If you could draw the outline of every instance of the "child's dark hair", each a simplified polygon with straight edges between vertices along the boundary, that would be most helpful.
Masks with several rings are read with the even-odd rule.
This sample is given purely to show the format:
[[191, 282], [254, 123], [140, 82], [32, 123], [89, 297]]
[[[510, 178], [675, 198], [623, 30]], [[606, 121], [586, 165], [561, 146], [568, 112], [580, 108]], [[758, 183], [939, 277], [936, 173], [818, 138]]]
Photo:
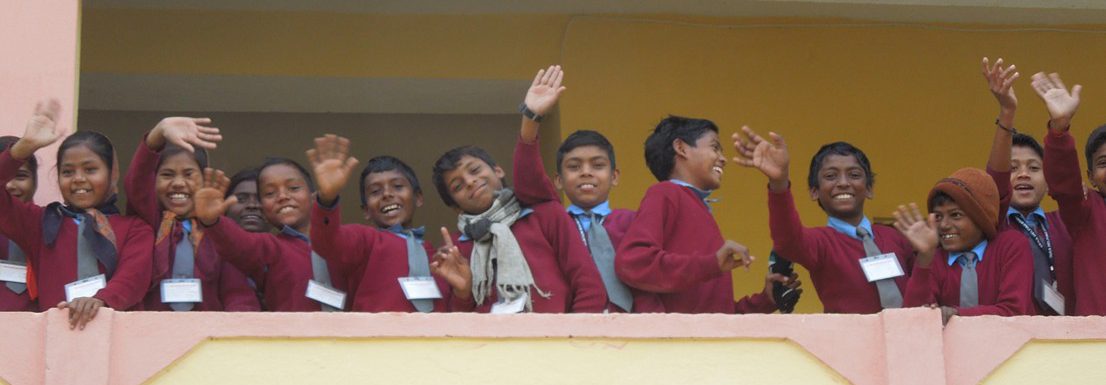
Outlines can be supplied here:
[[1044, 157], [1043, 148], [1037, 140], [1031, 136], [1020, 133], [1014, 133], [1012, 139], [1012, 147], [1025, 147], [1033, 150], [1042, 160]]
[[230, 182], [224, 197], [227, 198], [231, 196], [238, 185], [244, 182], [250, 181], [257, 182], [259, 175], [258, 169], [251, 167], [239, 171], [230, 178]]
[[432, 178], [436, 188], [441, 198], [446, 205], [450, 207], [457, 207], [457, 203], [451, 196], [445, 179], [444, 174], [457, 168], [461, 159], [465, 156], [470, 156], [483, 161], [490, 167], [496, 167], [496, 163], [490, 154], [482, 148], [470, 145], [450, 149], [440, 157], [435, 163], [432, 174]]
[[[17, 142], [21, 138], [13, 136], [2, 136], [0, 139], [0, 151], [6, 151]], [[31, 172], [32, 179], [37, 183], [37, 157], [33, 155], [27, 158], [26, 162]]]
[[606, 153], [610, 161], [610, 169], [616, 169], [616, 161], [613, 147], [606, 137], [596, 131], [588, 130], [578, 130], [568, 136], [557, 150], [556, 159], [557, 168], [558, 172], [562, 172], [562, 165], [565, 154], [577, 148], [587, 146], [595, 146]]
[[61, 165], [64, 153], [71, 148], [84, 145], [101, 159], [107, 166], [109, 174], [114, 171], [114, 147], [108, 138], [99, 132], [91, 131], [77, 131], [77, 132], [63, 140], [57, 151], [57, 165]]
[[400, 159], [392, 156], [378, 156], [369, 160], [360, 175], [360, 197], [362, 206], [367, 205], [367, 199], [365, 191], [366, 178], [370, 174], [396, 170], [407, 179], [416, 194], [421, 194], [422, 192], [420, 184], [412, 168]]
[[208, 167], [208, 155], [205, 149], [197, 146], [191, 152], [184, 148], [171, 143], [167, 143], [164, 148], [160, 151], [157, 165], [157, 169], [169, 158], [178, 154], [188, 154], [197, 164], [202, 173], [202, 170]]
[[709, 120], [673, 116], [669, 116], [661, 121], [645, 141], [645, 160], [651, 172], [658, 181], [668, 180], [675, 165], [675, 151], [673, 144], [676, 139], [680, 139], [690, 146], [694, 147], [698, 139], [708, 131], [718, 132], [717, 126]]
[[1086, 162], [1088, 170], [1093, 170], [1092, 159], [1095, 152], [1106, 143], [1106, 125], [1103, 125], [1092, 131], [1088, 137], [1084, 153], [1085, 153]]
[[951, 196], [946, 193], [942, 191], [938, 191], [931, 197], [927, 203], [927, 207], [932, 209], [945, 204], [950, 203], [955, 203], [955, 200]]
[[292, 167], [301, 173], [309, 189], [309, 192], [315, 192], [315, 187], [312, 178], [308, 171], [300, 164], [292, 159], [281, 157], [270, 157], [265, 159], [261, 166], [257, 167], [258, 179], [258, 184], [260, 185], [260, 176], [266, 168], [278, 165], [286, 165]]
[[872, 170], [870, 162], [864, 152], [850, 143], [840, 141], [823, 145], [812, 158], [808, 174], [808, 185], [809, 189], [813, 190], [818, 188], [818, 173], [823, 165], [825, 160], [829, 155], [850, 156], [854, 157], [860, 165], [866, 175], [866, 188], [871, 189], [875, 181], [875, 175]]

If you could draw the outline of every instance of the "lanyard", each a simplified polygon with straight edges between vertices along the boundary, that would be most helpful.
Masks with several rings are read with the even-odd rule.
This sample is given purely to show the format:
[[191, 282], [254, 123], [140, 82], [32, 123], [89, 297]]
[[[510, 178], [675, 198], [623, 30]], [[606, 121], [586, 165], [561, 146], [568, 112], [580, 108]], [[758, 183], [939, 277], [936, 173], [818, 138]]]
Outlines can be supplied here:
[[1046, 256], [1048, 260], [1050, 272], [1053, 276], [1053, 279], [1055, 279], [1054, 265], [1053, 260], [1053, 248], [1049, 233], [1046, 229], [1042, 228], [1044, 236], [1043, 240], [1032, 227], [1019, 215], [1013, 215], [1019, 225], [1039, 249], [1046, 252]]
[[[586, 213], [583, 214], [573, 215], [575, 223], [577, 227], [582, 239], [584, 242], [586, 247], [590, 247], [588, 238], [585, 230], [583, 226], [582, 219], [586, 217]], [[606, 217], [601, 215], [595, 214], [596, 220], [592, 221], [589, 226], [602, 225], [602, 221]]]

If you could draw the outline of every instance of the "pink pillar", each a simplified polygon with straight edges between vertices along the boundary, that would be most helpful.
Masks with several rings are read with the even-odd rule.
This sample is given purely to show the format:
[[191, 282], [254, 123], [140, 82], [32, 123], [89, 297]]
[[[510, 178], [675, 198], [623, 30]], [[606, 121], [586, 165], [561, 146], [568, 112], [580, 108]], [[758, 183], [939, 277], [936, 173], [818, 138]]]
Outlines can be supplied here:
[[[0, 63], [0, 135], [22, 135], [26, 121], [31, 115], [37, 101], [52, 97], [60, 99], [63, 108], [60, 126], [71, 131], [76, 123], [75, 117], [78, 71], [80, 0], [60, 0], [34, 1], [16, 0], [0, 2], [0, 57], [4, 58]], [[56, 145], [35, 154], [39, 160], [39, 184], [35, 199], [40, 205], [61, 199], [57, 188], [55, 164]]]

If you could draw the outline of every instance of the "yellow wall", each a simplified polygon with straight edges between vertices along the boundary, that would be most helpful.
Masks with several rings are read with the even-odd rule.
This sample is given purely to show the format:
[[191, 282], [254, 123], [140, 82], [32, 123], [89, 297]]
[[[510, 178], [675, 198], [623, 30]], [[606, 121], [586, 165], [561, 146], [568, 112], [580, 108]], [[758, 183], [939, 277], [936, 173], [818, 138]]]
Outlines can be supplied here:
[[[669, 113], [714, 119], [727, 135], [746, 123], [759, 130], [775, 130], [789, 139], [801, 215], [807, 225], [823, 225], [825, 216], [802, 192], [810, 155], [822, 144], [839, 139], [852, 142], [868, 152], [878, 176], [875, 199], [867, 205], [868, 216], [885, 217], [899, 203], [923, 200], [934, 181], [963, 166], [984, 166], [997, 108], [979, 73], [979, 60], [985, 55], [1005, 57], [1023, 71], [1017, 89], [1023, 107], [1015, 123], [1020, 130], [1040, 136], [1047, 114], [1028, 86], [1028, 75], [1039, 70], [1060, 71], [1070, 83], [1084, 84], [1084, 100], [1073, 129], [1080, 144], [1105, 110], [1106, 89], [1098, 73], [1106, 55], [1106, 35], [1087, 26], [1081, 31], [1039, 31], [1017, 26], [863, 25], [838, 20], [735, 20], [650, 17], [646, 19], [551, 15], [384, 15], [274, 12], [87, 10], [83, 22], [83, 71], [174, 74], [240, 74], [318, 76], [527, 79], [540, 67], [555, 61], [565, 64], [568, 90], [560, 107], [562, 133], [585, 128], [598, 129], [613, 140], [624, 176], [612, 196], [615, 207], [635, 208], [645, 189], [654, 181], [642, 162], [641, 144], [654, 124]], [[735, 272], [737, 294], [759, 291], [770, 245], [767, 225], [765, 178], [758, 173], [729, 164], [715, 212], [725, 236], [748, 245], [761, 260], [752, 272]], [[799, 311], [812, 313], [821, 309], [809, 285]]]

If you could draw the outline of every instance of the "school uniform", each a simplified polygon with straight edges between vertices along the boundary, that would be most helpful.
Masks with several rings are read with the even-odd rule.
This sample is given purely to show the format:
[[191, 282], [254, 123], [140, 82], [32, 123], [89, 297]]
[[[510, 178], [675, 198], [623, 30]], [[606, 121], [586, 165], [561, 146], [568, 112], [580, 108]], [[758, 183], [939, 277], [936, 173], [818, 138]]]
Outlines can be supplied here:
[[[128, 199], [127, 207], [128, 214], [135, 215], [155, 229], [152, 276], [148, 292], [143, 301], [145, 310], [156, 311], [188, 310], [193, 311], [260, 311], [260, 304], [254, 291], [250, 286], [245, 275], [236, 268], [219, 257], [211, 240], [203, 236], [199, 225], [191, 220], [176, 220], [170, 212], [161, 210], [156, 191], [156, 176], [159, 154], [148, 147], [144, 138], [140, 144], [130, 165], [124, 184]], [[203, 302], [173, 305], [162, 302], [162, 281], [170, 278], [194, 278], [199, 280]], [[175, 266], [177, 250], [192, 251], [193, 266]], [[182, 245], [182, 241], [191, 243]]]
[[770, 313], [776, 310], [773, 300], [762, 292], [734, 301], [733, 296], [732, 274], [720, 270], [716, 254], [725, 241], [705, 199], [709, 193], [698, 190], [682, 182], [671, 180], [654, 184], [648, 189], [630, 226], [618, 247], [615, 259], [615, 269], [620, 279], [629, 286], [657, 294], [659, 308], [642, 310], [650, 312], [693, 313]]
[[1049, 195], [1059, 203], [1059, 214], [1071, 237], [1072, 261], [1072, 288], [1075, 299], [1073, 315], [1106, 315], [1106, 267], [1106, 199], [1092, 188], [1084, 192], [1082, 181], [1083, 169], [1080, 167], [1073, 136], [1068, 132], [1058, 133], [1051, 131], [1045, 136], [1044, 145], [1045, 159], [1044, 170], [1049, 189]]
[[1034, 260], [1034, 303], [1039, 315], [1057, 315], [1041, 298], [1043, 294], [1042, 279], [1055, 283], [1058, 290], [1064, 297], [1065, 313], [1069, 315], [1075, 310], [1076, 299], [1074, 281], [1072, 239], [1058, 211], [1045, 212], [1039, 207], [1027, 216], [1009, 206], [1009, 197], [1012, 193], [1012, 186], [1010, 180], [1010, 172], [999, 172], [988, 169], [988, 174], [992, 176], [1002, 197], [1000, 212], [1005, 214], [1003, 220], [999, 221], [999, 230], [1011, 229], [1022, 233], [1029, 242]]
[[[426, 253], [425, 276], [429, 276], [429, 264], [436, 251], [429, 243], [422, 239], [422, 229], [406, 229], [396, 228], [391, 231], [358, 224], [341, 224], [341, 210], [335, 207], [325, 207], [315, 201], [312, 210], [312, 218], [310, 234], [312, 247], [317, 253], [345, 271], [356, 294], [352, 299], [351, 311], [376, 312], [420, 312], [413, 301], [407, 299], [399, 280], [413, 275], [408, 253], [409, 236], [417, 236], [416, 242]], [[433, 277], [434, 281], [443, 298], [429, 301], [430, 307], [422, 310], [437, 312], [448, 311], [448, 297], [452, 289], [444, 279]]]
[[[532, 143], [525, 143], [519, 138], [516, 145], [514, 156], [513, 178], [516, 184], [515, 193], [520, 203], [524, 205], [532, 205], [545, 202], [560, 202], [560, 194], [556, 189], [543, 168], [539, 142], [536, 140]], [[609, 199], [590, 210], [597, 215], [607, 233], [611, 243], [617, 249], [635, 215], [635, 211], [623, 209], [610, 209]], [[640, 312], [651, 309], [659, 313], [659, 301], [652, 293], [630, 288], [633, 298], [632, 312]], [[586, 214], [585, 210], [571, 203], [566, 210], [575, 225], [582, 240], [587, 247], [587, 233], [592, 221]], [[610, 302], [607, 307], [607, 312], [626, 312], [626, 310]]]
[[854, 226], [839, 219], [830, 217], [826, 226], [809, 228], [803, 227], [790, 190], [768, 193], [769, 223], [774, 249], [778, 254], [807, 269], [826, 313], [845, 313], [868, 314], [877, 313], [883, 310], [876, 282], [869, 282], [861, 266], [860, 260], [868, 256], [858, 232], [858, 227], [869, 233], [881, 253], [894, 253], [905, 274], [894, 279], [895, 286], [899, 291], [900, 298], [906, 287], [914, 260], [914, 251], [910, 242], [895, 229], [887, 226], [874, 225], [865, 216], [859, 226]]
[[1032, 280], [1033, 272], [1032, 257], [1026, 237], [1015, 231], [1008, 230], [998, 232], [994, 239], [982, 241], [971, 250], [978, 258], [975, 265], [978, 295], [977, 306], [961, 306], [961, 286], [964, 266], [958, 258], [964, 253], [950, 253], [938, 247], [930, 267], [914, 266], [904, 299], [905, 306], [914, 307], [932, 304], [957, 308], [959, 316], [993, 315], [1010, 316], [1035, 314], [1032, 296]]
[[[61, 216], [56, 228], [56, 237], [52, 245], [47, 242], [44, 222], [47, 218], [47, 208], [14, 199], [4, 190], [0, 195], [0, 212], [6, 213], [0, 219], [0, 231], [11, 239], [25, 252], [36, 282], [38, 309], [43, 312], [66, 300], [65, 285], [77, 280], [78, 274], [78, 225], [75, 219], [67, 216]], [[98, 257], [96, 265], [100, 273], [106, 274], [107, 285], [93, 296], [103, 301], [108, 307], [118, 310], [141, 310], [140, 301], [145, 294], [150, 281], [153, 240], [152, 230], [140, 218], [106, 213], [107, 224], [114, 234], [115, 269], [108, 269]], [[0, 184], [5, 184], [13, 178], [24, 162], [13, 159], [7, 150], [0, 154]]]
[[[0, 281], [0, 311], [33, 311], [37, 308], [37, 304], [32, 300], [25, 284], [14, 284], [10, 285], [6, 282]], [[18, 263], [26, 263], [25, 254], [16, 244], [0, 234], [0, 260]], [[18, 253], [23, 257], [16, 257], [13, 253]]]
[[[575, 233], [576, 229], [559, 204], [554, 202], [546, 202], [521, 209], [520, 217], [509, 227], [516, 238], [533, 278], [534, 285], [543, 292], [548, 293], [548, 297], [540, 295], [537, 290], [531, 290], [532, 312], [537, 313], [573, 313], [602, 312], [607, 301], [604, 287], [586, 248]], [[477, 306], [474, 298], [460, 299], [453, 297], [450, 302], [452, 311], [490, 312], [492, 305], [499, 299], [496, 291], [492, 289], [481, 305]], [[461, 254], [470, 260], [475, 243], [466, 236], [454, 234], [453, 239]]]
[[[286, 226], [278, 234], [246, 232], [230, 218], [223, 216], [212, 226], [205, 229], [205, 236], [213, 241], [217, 253], [230, 263], [251, 277], [259, 277], [265, 282], [264, 301], [270, 310], [281, 312], [307, 312], [320, 311], [324, 309], [319, 302], [306, 296], [308, 281], [315, 278], [308, 236]], [[348, 279], [341, 273], [345, 271], [334, 262], [325, 262], [332, 287], [348, 294], [344, 308], [348, 309], [352, 295], [348, 290]]]

